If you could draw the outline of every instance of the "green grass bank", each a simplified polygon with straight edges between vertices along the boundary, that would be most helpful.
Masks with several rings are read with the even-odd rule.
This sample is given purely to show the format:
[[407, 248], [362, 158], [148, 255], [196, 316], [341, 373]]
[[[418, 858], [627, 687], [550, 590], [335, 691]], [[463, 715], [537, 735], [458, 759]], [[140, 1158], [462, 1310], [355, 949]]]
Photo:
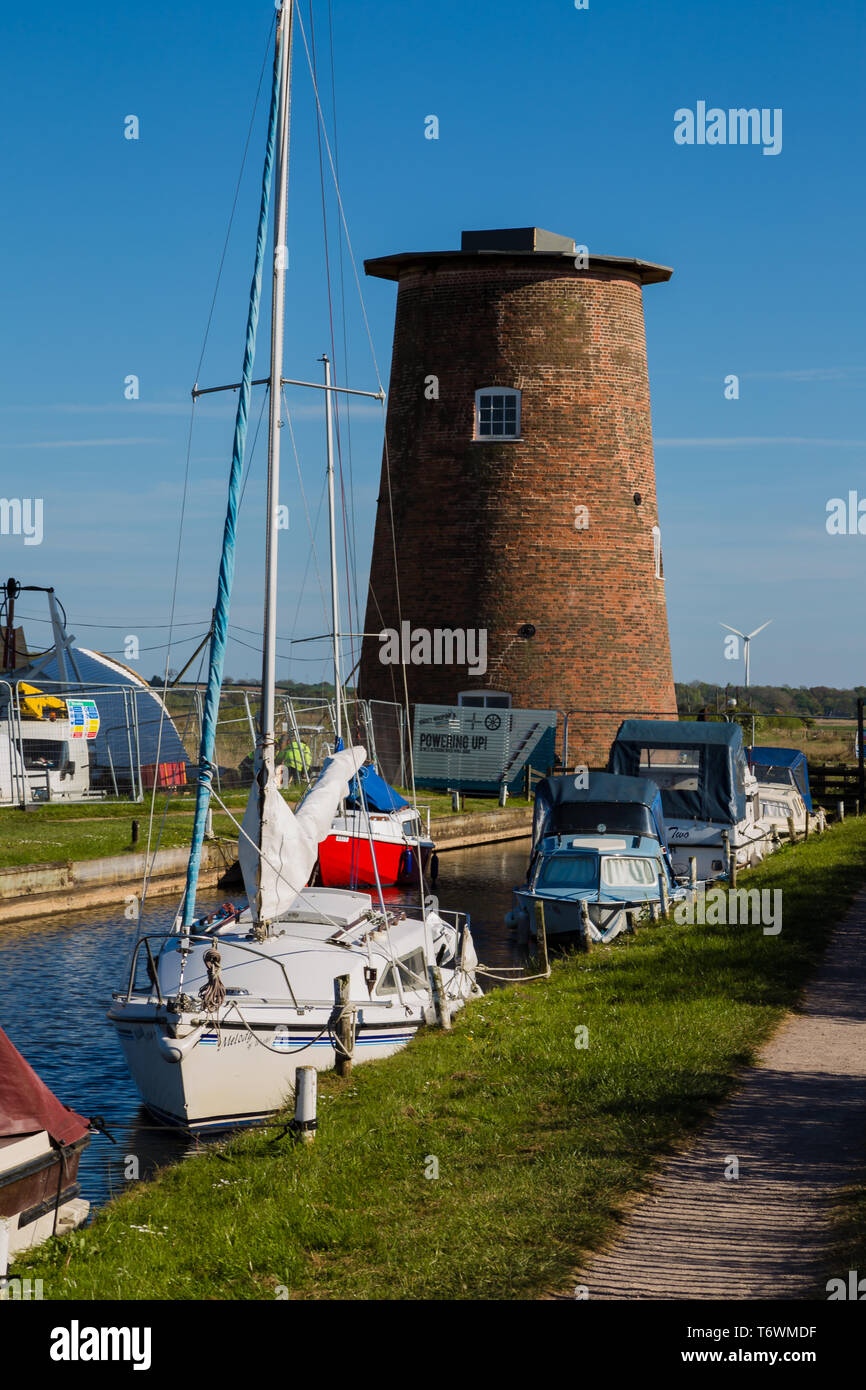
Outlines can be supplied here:
[[[782, 850], [742, 880], [743, 886], [783, 890], [783, 928], [778, 936], [763, 936], [760, 927], [650, 925], [606, 948], [556, 961], [550, 980], [493, 992], [464, 1011], [451, 1034], [428, 1032], [392, 1060], [360, 1067], [346, 1080], [320, 1078], [319, 1135], [304, 1149], [256, 1132], [172, 1168], [150, 1185], [136, 1185], [98, 1214], [91, 1228], [48, 1245], [14, 1267], [42, 1279], [45, 1299], [272, 1299], [279, 1296], [350, 1299], [405, 1298], [477, 1299], [524, 1298], [567, 1287], [582, 1254], [601, 1243], [632, 1194], [646, 1188], [658, 1159], [694, 1128], [730, 1090], [737, 1072], [797, 998], [833, 928], [866, 878], [866, 818], [848, 820], [825, 835]], [[588, 1028], [588, 1047], [575, 1047], [577, 1025]]]
[[[138, 803], [53, 803], [22, 811], [17, 808], [0, 808], [0, 868], [60, 861], [77, 861], [143, 850], [146, 846], [151, 802]], [[153, 821], [154, 847], [159, 836], [160, 849], [179, 848], [189, 843], [194, 807], [194, 796], [189, 792], [171, 797], [163, 825], [164, 795], [158, 799]], [[433, 819], [451, 815], [451, 799], [444, 794], [419, 792], [419, 805], [430, 807]], [[218, 838], [237, 839], [237, 826], [215, 803], [213, 809], [213, 829]], [[240, 822], [249, 792], [235, 789], [220, 796]], [[495, 799], [466, 797], [464, 810], [466, 814], [494, 811], [497, 805]], [[132, 845], [132, 820], [139, 821], [139, 843]], [[509, 799], [509, 807], [525, 807], [531, 804], [524, 798]], [[300, 799], [300, 789], [285, 794], [291, 805]]]

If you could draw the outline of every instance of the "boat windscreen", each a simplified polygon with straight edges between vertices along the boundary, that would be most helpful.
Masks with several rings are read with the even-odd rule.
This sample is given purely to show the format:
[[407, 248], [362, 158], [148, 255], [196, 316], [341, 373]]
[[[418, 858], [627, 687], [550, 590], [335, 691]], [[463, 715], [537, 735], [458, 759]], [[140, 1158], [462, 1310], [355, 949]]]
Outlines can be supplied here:
[[576, 889], [594, 889], [597, 885], [598, 860], [596, 856], [585, 854], [558, 853], [544, 857], [535, 885], [536, 888], [566, 887]]
[[593, 802], [563, 803], [554, 808], [546, 834], [589, 833], [639, 835], [648, 835], [657, 838], [658, 833], [649, 807], [644, 804], [635, 802]]
[[795, 785], [794, 775], [791, 767], [787, 767], [772, 765], [763, 765], [755, 763], [752, 769], [758, 783], [768, 783], [790, 785]]

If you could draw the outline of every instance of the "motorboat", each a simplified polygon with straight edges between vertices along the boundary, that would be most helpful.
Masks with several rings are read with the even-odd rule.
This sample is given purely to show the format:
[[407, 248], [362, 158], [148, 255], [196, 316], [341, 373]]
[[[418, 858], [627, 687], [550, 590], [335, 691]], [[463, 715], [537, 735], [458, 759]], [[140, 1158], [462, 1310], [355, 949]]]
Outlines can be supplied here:
[[78, 1171], [80, 1157], [90, 1138], [90, 1122], [60, 1102], [0, 1028], [0, 1277], [6, 1277], [8, 1257], [34, 1247], [53, 1234], [64, 1234], [82, 1224], [89, 1212], [89, 1203], [81, 1198]]
[[772, 849], [772, 827], [761, 818], [757, 780], [747, 764], [740, 725], [732, 722], [633, 720], [622, 722], [610, 751], [609, 771], [623, 775], [647, 778], [660, 788], [666, 835], [675, 876], [686, 881], [690, 874], [690, 859], [695, 858], [697, 880], [707, 881], [728, 875], [730, 855], [741, 869], [755, 865]]
[[540, 908], [547, 935], [570, 934], [591, 942], [607, 942], [683, 893], [675, 882], [667, 846], [660, 791], [650, 779], [588, 771], [577, 776], [546, 777], [536, 787], [531, 855], [525, 885], [513, 890], [513, 907], [506, 920], [523, 939], [536, 932]]
[[795, 835], [801, 836], [817, 824], [817, 817], [813, 815], [806, 756], [801, 750], [764, 746], [754, 746], [748, 750], [748, 759], [751, 770], [757, 781], [761, 818], [782, 840], [790, 835], [789, 820], [793, 820]]

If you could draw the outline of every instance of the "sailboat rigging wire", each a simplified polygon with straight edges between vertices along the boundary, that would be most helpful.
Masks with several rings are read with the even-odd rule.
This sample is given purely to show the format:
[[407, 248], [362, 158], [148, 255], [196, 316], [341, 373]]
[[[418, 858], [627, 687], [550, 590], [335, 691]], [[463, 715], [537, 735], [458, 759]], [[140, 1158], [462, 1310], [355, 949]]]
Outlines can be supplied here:
[[[153, 874], [161, 842], [172, 797], [176, 795], [177, 788], [172, 785], [166, 798], [155, 846], [151, 857], [152, 832], [157, 788], [159, 779], [158, 771], [154, 778], [148, 824], [148, 834], [143, 873], [142, 888], [137, 920], [140, 924], [144, 911], [149, 884]], [[164, 717], [161, 713], [157, 742], [155, 768], [159, 769], [161, 761], [161, 746]], [[181, 736], [181, 743], [184, 744], [192, 718], [193, 704], [190, 702]], [[203, 652], [196, 680], [196, 687], [200, 681], [204, 658]], [[163, 699], [163, 709], [167, 708]]]
[[[160, 753], [164, 723], [167, 712], [166, 703], [174, 628], [185, 517], [188, 499], [192, 441], [195, 416], [196, 400], [193, 395], [190, 410], [181, 507], [178, 528], [178, 534], [167, 644], [165, 669], [157, 743], [156, 768], [160, 766]], [[276, 19], [275, 14], [271, 20], [252, 113], [248, 130], [209, 312], [195, 375], [197, 381], [203, 361], [209, 334], [248, 151], [274, 26]], [[158, 776], [155, 776], [148, 825], [148, 833], [139, 917], [143, 913], [149, 879], [147, 866], [150, 856]], [[158, 835], [161, 842], [163, 825]]]
[[346, 219], [333, 157], [325, 128], [318, 88], [300, 10], [298, 8], [297, 17], [309, 68], [326, 150], [333, 178], [337, 200], [358, 294], [374, 369], [379, 389], [384, 391], [378, 365], [359, 275]]
[[197, 384], [202, 366], [223, 270], [243, 176], [268, 57], [271, 47], [271, 38], [276, 20], [276, 12], [272, 17], [268, 32], [255, 99], [245, 142], [223, 246], [200, 354], [194, 378]]
[[286, 56], [281, 34], [275, 60], [254, 267], [249, 300], [242, 380], [238, 399], [225, 524], [203, 717], [198, 786], [183, 913], [185, 927], [189, 926], [194, 918], [196, 886], [211, 788], [215, 730], [227, 638], [227, 628], [233, 575], [236, 522], [242, 473], [258, 319], [271, 187], [271, 176], [276, 142], [279, 95]]
[[[311, 557], [314, 564], [322, 602], [324, 616], [327, 622], [328, 607], [326, 595], [318, 563], [318, 557], [315, 542], [315, 530], [311, 521], [292, 421], [284, 387], [281, 387], [282, 397], [301, 493], [310, 539], [310, 550], [308, 554], [298, 599], [292, 633], [296, 631], [298, 617]], [[323, 484], [316, 515], [316, 528], [318, 524], [325, 495], [325, 485]]]
[[[330, 254], [324, 172], [322, 157], [323, 114], [319, 107], [317, 125], [317, 138], [323, 234], [331, 358], [336, 375], [336, 355], [333, 300], [331, 284]], [[346, 581], [347, 605], [350, 631], [353, 627], [351, 578], [353, 571], [349, 558], [349, 529], [347, 523], [347, 512], [345, 486], [343, 471], [339, 407], [334, 412], [335, 420], [337, 455], [339, 469]], [[313, 8], [312, 0], [309, 1], [311, 52], [314, 78], [317, 70]], [[354, 648], [350, 654], [354, 662]]]
[[296, 899], [312, 911], [325, 918], [328, 923], [336, 929], [342, 929], [343, 924], [330, 916], [319, 907], [304, 898], [304, 888], [298, 890], [283, 874], [279, 865], [272, 862], [263, 852], [260, 847], [244, 829], [216, 791], [212, 790], [211, 796], [236, 827], [239, 833], [254, 849], [260, 861], [265, 862], [273, 871], [281, 882], [292, 892], [296, 894]]

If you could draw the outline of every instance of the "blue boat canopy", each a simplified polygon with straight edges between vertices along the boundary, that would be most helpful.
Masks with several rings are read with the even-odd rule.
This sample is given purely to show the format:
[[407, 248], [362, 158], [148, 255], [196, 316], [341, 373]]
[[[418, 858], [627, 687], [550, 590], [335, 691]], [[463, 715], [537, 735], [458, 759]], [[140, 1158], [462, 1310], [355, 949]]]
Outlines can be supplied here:
[[605, 828], [603, 833], [653, 836], [666, 848], [662, 801], [659, 789], [651, 779], [603, 772], [589, 772], [587, 788], [577, 785], [580, 780], [573, 775], [544, 778], [536, 787], [533, 827], [533, 848], [545, 835], [594, 832], [602, 824]]
[[622, 722], [611, 749], [608, 769], [613, 773], [651, 778], [659, 787], [666, 819], [688, 818], [732, 824], [744, 819], [746, 813], [745, 790], [746, 761], [741, 729], [738, 724], [683, 721], [633, 720]]
[[787, 778], [773, 778], [772, 769], [776, 768], [791, 772], [795, 783], [802, 796], [808, 811], [812, 813], [812, 803], [809, 785], [806, 755], [800, 750], [766, 746], [761, 746], [750, 749], [749, 758], [752, 768], [761, 768], [763, 773], [756, 773], [759, 781], [788, 780]]
[[380, 812], [389, 812], [407, 806], [408, 802], [397, 793], [377, 772], [374, 766], [368, 763], [361, 767], [358, 774], [350, 784], [347, 799], [347, 807], [358, 810], [361, 806], [361, 789], [363, 789], [364, 802], [369, 810]]

